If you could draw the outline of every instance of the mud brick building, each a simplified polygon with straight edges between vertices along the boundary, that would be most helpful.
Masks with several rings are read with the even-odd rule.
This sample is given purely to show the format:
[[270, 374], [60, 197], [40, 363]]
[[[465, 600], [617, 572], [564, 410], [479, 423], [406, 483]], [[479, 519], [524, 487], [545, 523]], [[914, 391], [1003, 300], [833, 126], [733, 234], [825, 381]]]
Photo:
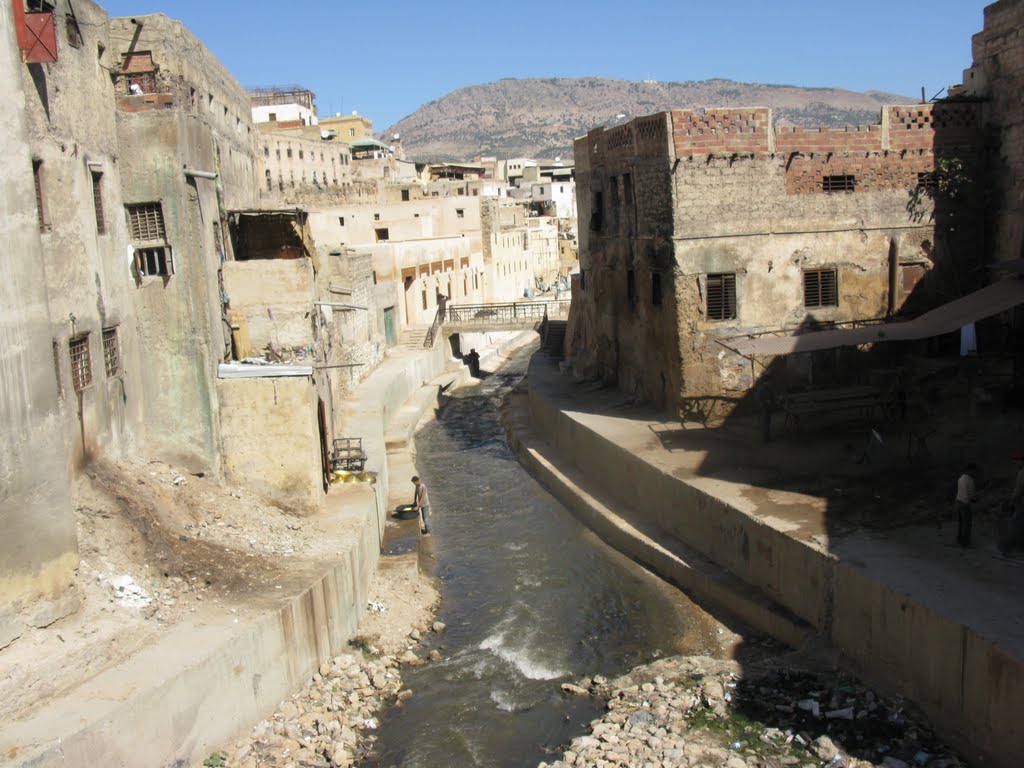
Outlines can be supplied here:
[[717, 342], [735, 336], [839, 325], [897, 314], [914, 292], [916, 301], [941, 303], [969, 288], [983, 239], [967, 188], [981, 179], [981, 105], [966, 101], [884, 107], [879, 124], [819, 129], [775, 126], [770, 110], [756, 107], [662, 112], [609, 129], [599, 128], [578, 139], [575, 148], [580, 235], [580, 276], [574, 288], [568, 347], [576, 375], [615, 383], [623, 390], [686, 416], [705, 420], [723, 416], [753, 384], [758, 372], [748, 361]]

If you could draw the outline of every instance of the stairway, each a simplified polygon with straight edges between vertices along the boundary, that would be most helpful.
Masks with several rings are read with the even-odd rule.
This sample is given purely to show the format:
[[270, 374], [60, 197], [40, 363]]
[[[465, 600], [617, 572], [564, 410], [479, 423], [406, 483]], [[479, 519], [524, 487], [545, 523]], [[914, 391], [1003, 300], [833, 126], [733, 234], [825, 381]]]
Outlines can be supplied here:
[[401, 333], [397, 345], [393, 348], [398, 349], [423, 351], [425, 339], [429, 326], [423, 325], [406, 326]]
[[548, 319], [543, 341], [543, 350], [561, 359], [564, 354], [563, 349], [567, 323], [565, 320], [556, 320]]

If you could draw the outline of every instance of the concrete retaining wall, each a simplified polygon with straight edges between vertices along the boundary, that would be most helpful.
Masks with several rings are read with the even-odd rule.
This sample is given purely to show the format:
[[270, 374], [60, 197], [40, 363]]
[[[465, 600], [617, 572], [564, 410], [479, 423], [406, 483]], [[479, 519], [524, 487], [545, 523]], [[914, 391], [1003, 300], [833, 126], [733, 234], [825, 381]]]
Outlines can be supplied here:
[[[850, 658], [867, 678], [882, 688], [905, 695], [946, 731], [943, 736], [980, 765], [1017, 766], [1024, 757], [1024, 734], [1018, 714], [1024, 710], [1024, 668], [1020, 661], [968, 628], [921, 605], [872, 578], [870, 574], [776, 528], [713, 495], [713, 482], [699, 477], [688, 481], [647, 463], [586, 426], [579, 418], [559, 410], [531, 387], [529, 402], [532, 429], [563, 456], [569, 457], [592, 485], [635, 511], [647, 523], [684, 543], [799, 617]], [[771, 632], [771, 625], [758, 628]]]

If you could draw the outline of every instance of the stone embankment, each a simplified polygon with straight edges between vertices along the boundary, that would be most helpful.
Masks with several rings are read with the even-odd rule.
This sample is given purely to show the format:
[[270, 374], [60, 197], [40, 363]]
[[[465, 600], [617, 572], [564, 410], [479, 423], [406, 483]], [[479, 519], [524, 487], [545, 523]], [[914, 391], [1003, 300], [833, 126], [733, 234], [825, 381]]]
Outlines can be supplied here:
[[913, 719], [900, 700], [885, 700], [844, 675], [812, 673], [797, 666], [773, 665], [775, 670], [742, 674], [738, 663], [702, 657], [678, 657], [659, 660], [612, 681], [597, 677], [561, 686], [565, 694], [602, 696], [607, 702], [607, 715], [591, 724], [589, 735], [575, 738], [560, 760], [541, 764], [541, 768], [646, 768], [650, 766], [673, 766], [679, 768], [821, 768], [905, 768], [922, 765], [931, 768], [961, 768], [965, 765], [924, 726]]
[[[382, 654], [378, 648], [359, 642], [353, 643], [353, 652], [339, 655], [323, 662], [307, 684], [278, 707], [271, 717], [256, 724], [249, 736], [236, 742], [230, 751], [213, 753], [203, 765], [230, 768], [346, 768], [357, 763], [373, 747], [380, 712], [387, 707], [399, 704], [412, 695], [412, 690], [402, 689], [401, 666], [425, 664], [422, 647], [417, 643], [428, 628], [422, 627], [411, 630], [408, 647], [400, 654]], [[442, 622], [434, 622], [429, 631], [440, 634], [445, 628]], [[434, 648], [426, 658], [438, 660], [441, 653]]]

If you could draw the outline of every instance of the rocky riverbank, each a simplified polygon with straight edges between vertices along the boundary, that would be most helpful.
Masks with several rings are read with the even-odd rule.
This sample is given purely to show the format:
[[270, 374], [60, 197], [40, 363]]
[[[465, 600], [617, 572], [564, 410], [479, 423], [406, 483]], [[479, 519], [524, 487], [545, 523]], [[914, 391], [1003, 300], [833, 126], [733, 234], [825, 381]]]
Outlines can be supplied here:
[[967, 765], [910, 714], [900, 700], [887, 700], [839, 672], [813, 672], [791, 664], [772, 663], [759, 670], [743, 670], [737, 662], [700, 657], [677, 657], [659, 660], [612, 681], [597, 677], [561, 686], [567, 694], [600, 696], [607, 701], [607, 715], [591, 724], [590, 733], [575, 739], [558, 762], [542, 763], [540, 768], [675, 766], [679, 768], [821, 768], [913, 768], [963, 768]]

